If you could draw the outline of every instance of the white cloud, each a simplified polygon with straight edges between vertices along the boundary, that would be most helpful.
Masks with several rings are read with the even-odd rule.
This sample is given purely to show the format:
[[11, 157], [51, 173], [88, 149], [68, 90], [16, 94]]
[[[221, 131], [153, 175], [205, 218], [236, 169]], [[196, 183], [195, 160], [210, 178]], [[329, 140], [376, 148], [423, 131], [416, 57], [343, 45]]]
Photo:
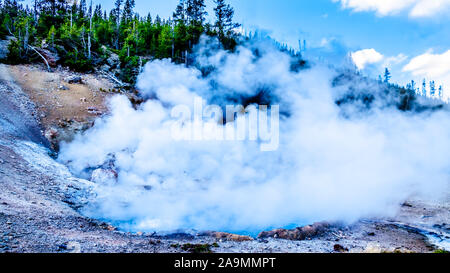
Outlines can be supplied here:
[[351, 53], [351, 56], [353, 61], [357, 67], [357, 68], [361, 70], [365, 68], [367, 64], [372, 64], [381, 62], [384, 58], [385, 57], [374, 49], [365, 49]]
[[414, 58], [404, 67], [404, 71], [410, 72], [414, 75], [417, 76], [438, 77], [442, 77], [450, 75], [450, 50], [449, 50], [442, 54], [434, 54], [433, 51], [429, 51], [426, 53], [421, 55]]
[[409, 57], [405, 55], [401, 53], [402, 54], [400, 54], [396, 56], [389, 57], [385, 59], [384, 64], [385, 67], [390, 67], [401, 64], [401, 63], [405, 62], [408, 58]]
[[380, 16], [384, 16], [397, 14], [401, 12], [407, 12], [412, 17], [429, 17], [450, 10], [450, 0], [331, 0], [334, 2], [340, 2], [343, 8], [351, 9], [358, 12], [365, 11], [375, 11]]
[[410, 72], [413, 76], [426, 78], [428, 80], [434, 80], [441, 84], [448, 89], [450, 88], [450, 49], [441, 54], [436, 54], [431, 50], [410, 60], [408, 64], [403, 67], [403, 72]]

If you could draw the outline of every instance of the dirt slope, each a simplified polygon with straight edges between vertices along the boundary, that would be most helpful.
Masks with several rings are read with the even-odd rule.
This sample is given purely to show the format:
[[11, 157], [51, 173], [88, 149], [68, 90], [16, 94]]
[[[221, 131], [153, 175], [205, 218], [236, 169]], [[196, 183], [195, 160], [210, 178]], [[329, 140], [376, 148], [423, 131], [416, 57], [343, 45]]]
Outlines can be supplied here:
[[[114, 90], [114, 85], [108, 80], [95, 74], [81, 75], [77, 75], [67, 70], [59, 69], [54, 72], [50, 73], [45, 70], [40, 66], [36, 65], [29, 65], [9, 66], [3, 65], [0, 71], [0, 79], [8, 82], [12, 85], [18, 86], [30, 99], [36, 106], [37, 116], [48, 138], [52, 144], [54, 149], [58, 149], [58, 143], [62, 141], [70, 141], [75, 133], [77, 133], [89, 127], [95, 118], [107, 111], [106, 102], [108, 97], [112, 95], [108, 90]], [[69, 77], [78, 76], [82, 78], [82, 83], [71, 84], [67, 82]]]

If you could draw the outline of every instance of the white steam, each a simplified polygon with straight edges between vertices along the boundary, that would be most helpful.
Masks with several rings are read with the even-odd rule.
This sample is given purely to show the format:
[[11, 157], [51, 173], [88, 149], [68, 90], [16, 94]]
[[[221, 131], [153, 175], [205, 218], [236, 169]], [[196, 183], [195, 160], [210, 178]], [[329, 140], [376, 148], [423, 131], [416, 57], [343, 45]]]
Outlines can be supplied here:
[[[124, 96], [116, 96], [110, 101], [111, 115], [98, 120], [93, 128], [76, 138], [72, 143], [63, 145], [59, 159], [69, 165], [72, 171], [81, 176], [89, 175], [89, 171], [107, 165], [117, 171], [118, 181], [99, 185], [97, 189], [98, 198], [84, 211], [90, 216], [113, 221], [130, 230], [153, 231], [167, 231], [184, 229], [257, 232], [268, 228], [307, 224], [317, 221], [354, 221], [363, 217], [386, 216], [395, 213], [399, 204], [412, 195], [420, 194], [432, 198], [438, 198], [448, 193], [450, 165], [450, 114], [444, 111], [422, 114], [402, 113], [395, 109], [377, 108], [362, 114], [355, 109], [350, 117], [342, 115], [342, 111], [334, 101], [344, 92], [345, 87], [333, 88], [331, 82], [338, 73], [331, 69], [319, 66], [297, 72], [291, 70], [292, 58], [269, 45], [259, 44], [238, 48], [234, 54], [215, 49], [210, 45], [201, 45], [197, 50], [197, 61], [207, 72], [174, 64], [167, 60], [149, 62], [139, 77], [138, 88], [148, 98], [159, 98], [145, 101], [136, 111]], [[192, 105], [196, 96], [222, 106], [234, 102], [236, 98], [251, 97], [262, 90], [268, 90], [269, 95], [285, 112], [280, 125], [280, 146], [276, 152], [261, 152], [258, 142], [251, 141], [176, 141], [172, 139], [171, 128], [175, 121], [170, 115], [172, 107], [179, 104]]]

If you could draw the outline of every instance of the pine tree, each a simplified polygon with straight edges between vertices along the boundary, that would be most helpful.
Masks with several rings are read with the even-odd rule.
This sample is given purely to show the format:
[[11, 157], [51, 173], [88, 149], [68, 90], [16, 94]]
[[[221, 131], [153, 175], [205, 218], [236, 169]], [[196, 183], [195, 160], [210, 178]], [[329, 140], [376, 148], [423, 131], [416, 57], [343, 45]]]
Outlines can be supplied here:
[[426, 79], [424, 79], [422, 85], [422, 96], [426, 97], [427, 95], [426, 83]]
[[41, 4], [41, 0], [34, 0], [33, 3], [33, 16], [35, 23], [36, 24], [37, 24], [37, 20], [40, 9]]
[[111, 11], [111, 21], [112, 19], [115, 23], [115, 33], [114, 46], [117, 50], [119, 49], [120, 35], [120, 20], [121, 8], [123, 1], [124, 0], [116, 0], [115, 4], [115, 8]]
[[149, 23], [151, 25], [153, 21], [151, 14], [152, 13], [148, 13], [147, 17], [146, 18], [147, 23]]
[[162, 21], [159, 15], [157, 15], [155, 19], [155, 22], [154, 22], [157, 26], [161, 26], [162, 25]]
[[214, 0], [215, 4], [216, 2], [216, 6], [214, 9], [216, 15], [216, 19], [215, 26], [217, 29], [219, 36], [220, 39], [222, 39], [227, 35], [234, 29], [239, 27], [241, 25], [233, 22], [234, 10], [230, 5], [225, 3], [225, 0]]
[[206, 7], [204, 0], [187, 0], [186, 3], [186, 15], [189, 22], [192, 25], [198, 26], [203, 25], [204, 21], [205, 21], [205, 17], [207, 14], [206, 9], [205, 11]]
[[86, 17], [87, 9], [86, 4], [86, 0], [81, 0], [79, 5], [79, 9], [78, 11], [79, 17], [80, 19], [84, 19]]
[[134, 14], [133, 10], [135, 6], [135, 0], [126, 0], [125, 3], [122, 16], [122, 22], [125, 24], [127, 24], [133, 20], [133, 16]]
[[120, 23], [121, 8], [122, 6], [123, 0], [116, 0], [115, 2], [115, 6], [113, 10], [111, 12], [111, 19], [114, 20], [115, 23], [118, 24]]
[[436, 90], [435, 81], [430, 81], [430, 96], [433, 97], [435, 96], [436, 92]]
[[384, 79], [384, 83], [389, 83], [389, 82], [391, 78], [391, 74], [388, 68], [385, 68]]
[[412, 91], [416, 91], [416, 83], [413, 79], [411, 82], [411, 89]]
[[173, 14], [173, 18], [177, 24], [183, 23], [184, 25], [186, 22], [186, 13], [185, 2], [184, 0], [180, 0], [179, 4], [178, 4], [174, 13]]
[[102, 14], [102, 7], [99, 3], [98, 5], [96, 5], [94, 12], [93, 19], [96, 23], [97, 22], [101, 20], [103, 15]]
[[6, 28], [10, 35], [12, 35], [15, 31], [15, 23], [18, 15], [18, 11], [19, 9], [17, 1], [13, 0], [4, 0], [3, 7], [4, 12], [7, 18], [5, 20], [4, 24]]

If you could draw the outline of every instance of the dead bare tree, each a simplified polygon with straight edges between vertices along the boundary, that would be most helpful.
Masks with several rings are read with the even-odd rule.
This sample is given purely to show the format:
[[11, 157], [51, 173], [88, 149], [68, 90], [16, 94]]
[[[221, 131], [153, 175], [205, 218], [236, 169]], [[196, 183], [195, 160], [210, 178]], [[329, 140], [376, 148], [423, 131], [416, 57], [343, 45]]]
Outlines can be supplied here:
[[28, 45], [28, 48], [32, 49], [35, 52], [43, 59], [47, 67], [48, 72], [51, 72], [51, 69], [49, 64], [45, 57], [34, 47], [30, 45]]
[[90, 26], [88, 38], [88, 58], [91, 59], [91, 41], [92, 29], [93, 17], [92, 10], [93, 4], [92, 0], [90, 2], [90, 15], [89, 13], [90, 21]]

